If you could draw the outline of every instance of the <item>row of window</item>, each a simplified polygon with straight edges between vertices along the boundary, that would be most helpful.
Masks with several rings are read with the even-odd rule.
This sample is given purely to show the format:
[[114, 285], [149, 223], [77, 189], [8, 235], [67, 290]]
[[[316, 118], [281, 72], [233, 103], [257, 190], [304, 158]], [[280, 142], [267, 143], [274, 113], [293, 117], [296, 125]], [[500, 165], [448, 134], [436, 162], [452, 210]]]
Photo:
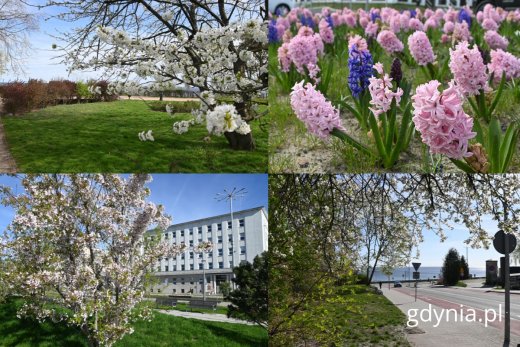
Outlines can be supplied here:
[[[215, 269], [223, 269], [224, 267], [224, 263], [222, 262], [218, 262], [218, 267], [215, 267]], [[212, 262], [208, 262], [208, 269], [211, 269], [210, 270], [214, 268]], [[165, 265], [164, 268], [164, 272], [166, 272], [170, 271], [169, 265]], [[189, 270], [195, 270], [195, 268], [194, 264], [189, 264]], [[183, 265], [181, 265], [180, 271], [186, 271], [186, 267], [183, 263]], [[198, 264], [198, 270], [203, 270], [203, 264], [201, 263], [202, 264]], [[171, 271], [179, 271], [178, 267], [173, 266]], [[160, 264], [157, 268], [157, 272], [161, 272], [161, 267]], [[233, 263], [231, 260], [229, 263], [229, 267], [233, 267]]]
[[[189, 236], [193, 235], [194, 231], [197, 233], [202, 233], [202, 227], [200, 226], [189, 230]], [[240, 218], [239, 223], [239, 227], [244, 227], [245, 225], [245, 220]], [[230, 230], [231, 228], [231, 222], [225, 222], [226, 229]], [[222, 231], [222, 223], [218, 223], [217, 225], [217, 229], [218, 231]], [[207, 225], [207, 232], [212, 232], [212, 225]], [[180, 236], [183, 237], [185, 236], [185, 232], [184, 230], [180, 230]], [[165, 233], [165, 238], [169, 238], [168, 234], [170, 233]], [[209, 240], [210, 236], [208, 236], [208, 242], [212, 240]], [[199, 236], [199, 241], [201, 241], [201, 239]], [[172, 233], [172, 238], [174, 238], [173, 235]]]

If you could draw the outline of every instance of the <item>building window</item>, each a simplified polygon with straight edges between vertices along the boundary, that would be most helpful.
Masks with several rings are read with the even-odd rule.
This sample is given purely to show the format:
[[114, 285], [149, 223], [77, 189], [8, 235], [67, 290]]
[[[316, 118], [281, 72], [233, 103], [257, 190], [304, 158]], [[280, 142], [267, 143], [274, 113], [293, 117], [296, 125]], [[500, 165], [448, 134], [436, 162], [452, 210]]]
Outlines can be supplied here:
[[183, 259], [184, 261], [185, 257], [185, 254], [183, 253], [181, 257], [181, 259]]
[[185, 289], [183, 289], [185, 288], [181, 289], [181, 293], [185, 294], [183, 293], [185, 293]]
[[161, 293], [161, 289], [157, 289], [157, 292], [160, 293]]
[[[169, 271], [169, 267], [167, 264], [165, 267], [165, 272], [168, 272]], [[166, 282], [167, 284], [167, 280], [166, 278]]]
[[239, 220], [239, 227], [244, 227], [245, 226], [245, 222], [244, 219], [240, 219], [242, 220]]
[[213, 264], [211, 261], [208, 265], [209, 270], [210, 269], [213, 269]]
[[244, 234], [240, 234], [240, 240], [243, 241], [245, 240], [245, 235]]
[[190, 264], [190, 270], [194, 270], [194, 264]]
[[183, 237], [184, 237], [184, 230], [181, 230], [180, 232], [180, 236]]
[[185, 283], [184, 278], [181, 278], [181, 284], [184, 285]]
[[217, 225], [217, 230], [220, 231], [222, 230], [222, 225], [223, 224], [219, 223]]
[[218, 243], [222, 243], [222, 236], [218, 236]]
[[193, 240], [190, 240], [189, 242], [189, 246], [192, 247], [193, 247], [193, 242], [194, 244]]
[[164, 236], [165, 239], [168, 239], [168, 233], [165, 233]]
[[190, 285], [193, 285], [194, 284], [193, 280], [191, 283], [190, 281]]
[[199, 264], [199, 270], [203, 270], [203, 264]]
[[219, 267], [220, 269], [224, 268], [223, 263], [224, 262], [219, 262]]
[[230, 242], [234, 241], [233, 240], [232, 235], [229, 235], [228, 240]]
[[182, 265], [181, 268], [182, 271], [185, 271], [185, 265]]
[[177, 282], [176, 278], [173, 278], [172, 281], [175, 286], [177, 283]]
[[223, 251], [224, 250], [220, 249], [218, 251], [218, 256], [222, 256], [223, 255]]
[[228, 255], [232, 255], [233, 252], [231, 247], [230, 249], [229, 247], [228, 251]]
[[212, 231], [212, 226], [210, 225], [207, 226], [207, 231], [210, 232]]
[[199, 237], [198, 240], [199, 243], [203, 242], [202, 241], [202, 237]]
[[199, 253], [198, 256], [199, 259], [202, 259], [203, 255], [202, 257], [202, 253]]
[[230, 266], [232, 269], [233, 265], [233, 261], [230, 261]]
[[190, 252], [190, 259], [193, 259], [194, 257], [194, 253], [192, 252]]
[[232, 229], [232, 222], [227, 222], [227, 227], [228, 229]]
[[174, 295], [176, 293], [176, 289], [174, 287], [173, 292]]
[[240, 248], [240, 252], [242, 252], [239, 254], [243, 254], [242, 255], [246, 253], [246, 247], [245, 246], [241, 246]]
[[212, 257], [213, 256], [213, 252], [209, 252], [211, 253], [208, 253], [208, 257]]
[[207, 240], [208, 238], [208, 242], [211, 242], [212, 241], [212, 237], [210, 236], [208, 236]]
[[198, 227], [196, 228], [199, 233], [203, 232], [202, 231], [202, 227]]

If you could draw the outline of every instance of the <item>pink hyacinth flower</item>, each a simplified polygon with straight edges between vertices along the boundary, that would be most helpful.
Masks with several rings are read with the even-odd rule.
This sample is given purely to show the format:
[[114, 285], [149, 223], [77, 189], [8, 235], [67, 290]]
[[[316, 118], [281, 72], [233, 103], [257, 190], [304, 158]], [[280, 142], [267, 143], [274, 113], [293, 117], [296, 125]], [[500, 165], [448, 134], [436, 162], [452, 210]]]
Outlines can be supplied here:
[[382, 30], [377, 36], [377, 41], [387, 53], [391, 53], [400, 52], [404, 49], [404, 46], [402, 42], [397, 37], [394, 32], [387, 30]]
[[397, 105], [400, 101], [404, 91], [400, 88], [397, 88], [396, 92], [392, 91], [392, 79], [388, 75], [384, 73], [382, 64], [378, 62], [379, 63], [374, 64], [374, 69], [382, 76], [381, 78], [373, 77], [369, 79], [370, 84], [368, 88], [371, 96], [370, 104], [374, 107], [369, 108], [376, 117], [390, 110], [394, 97]]
[[422, 141], [429, 146], [431, 154], [442, 154], [454, 159], [460, 159], [471, 156], [471, 152], [468, 152], [468, 144], [469, 140], [475, 137], [476, 133], [472, 132], [473, 122], [473, 118], [466, 114], [462, 108], [463, 102], [463, 97], [453, 82], [450, 81], [449, 88], [440, 93], [438, 87], [442, 84], [435, 80], [433, 80], [417, 87], [415, 95], [412, 96], [414, 112], [413, 122], [416, 128], [421, 134]]
[[455, 81], [457, 85], [466, 96], [471, 96], [480, 94], [480, 90], [487, 88], [487, 78], [486, 69], [481, 54], [476, 46], [470, 49], [467, 41], [459, 42], [455, 49], [450, 49], [450, 59], [449, 66], [454, 76]]
[[421, 31], [417, 31], [408, 37], [408, 44], [410, 52], [413, 57], [419, 65], [424, 66], [435, 61], [435, 56], [431, 45], [427, 36], [425, 32]]
[[317, 91], [313, 85], [309, 83], [303, 86], [304, 80], [294, 86], [291, 95], [291, 106], [297, 117], [304, 122], [308, 130], [313, 134], [323, 139], [327, 139], [334, 128], [344, 131], [339, 114], [338, 110], [332, 106], [331, 102], [326, 99], [321, 92]]

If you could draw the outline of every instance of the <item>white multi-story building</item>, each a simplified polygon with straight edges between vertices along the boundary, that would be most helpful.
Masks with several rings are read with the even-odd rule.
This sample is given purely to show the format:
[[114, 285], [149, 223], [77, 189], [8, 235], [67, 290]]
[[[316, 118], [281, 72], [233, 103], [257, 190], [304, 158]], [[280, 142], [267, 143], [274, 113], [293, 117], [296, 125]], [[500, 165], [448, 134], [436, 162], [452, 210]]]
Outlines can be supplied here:
[[[184, 295], [193, 294], [201, 295], [203, 286], [203, 274], [206, 273], [206, 295], [220, 295], [220, 284], [224, 282], [230, 282], [233, 276], [232, 268], [242, 261], [252, 262], [256, 256], [267, 250], [268, 246], [268, 224], [266, 212], [263, 207], [233, 212], [233, 226], [231, 222], [230, 214], [226, 214], [173, 225], [168, 228], [160, 237], [176, 244], [186, 244], [188, 251], [173, 258], [163, 258], [156, 263], [154, 275], [159, 278], [159, 283], [150, 288], [151, 294]], [[213, 249], [205, 253], [197, 253], [192, 250], [198, 243], [207, 241], [213, 244]]]

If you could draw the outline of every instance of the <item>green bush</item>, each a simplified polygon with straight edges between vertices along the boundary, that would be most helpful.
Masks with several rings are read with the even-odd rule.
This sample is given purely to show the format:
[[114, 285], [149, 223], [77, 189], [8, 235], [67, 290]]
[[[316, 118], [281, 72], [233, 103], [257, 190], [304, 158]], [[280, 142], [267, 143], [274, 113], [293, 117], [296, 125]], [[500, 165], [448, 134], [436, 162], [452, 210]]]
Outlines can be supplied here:
[[92, 94], [89, 90], [89, 86], [87, 83], [80, 81], [76, 83], [76, 92], [79, 97], [79, 99], [90, 99], [92, 98]]
[[457, 287], [467, 287], [467, 284], [461, 281], [458, 281], [456, 284]]

